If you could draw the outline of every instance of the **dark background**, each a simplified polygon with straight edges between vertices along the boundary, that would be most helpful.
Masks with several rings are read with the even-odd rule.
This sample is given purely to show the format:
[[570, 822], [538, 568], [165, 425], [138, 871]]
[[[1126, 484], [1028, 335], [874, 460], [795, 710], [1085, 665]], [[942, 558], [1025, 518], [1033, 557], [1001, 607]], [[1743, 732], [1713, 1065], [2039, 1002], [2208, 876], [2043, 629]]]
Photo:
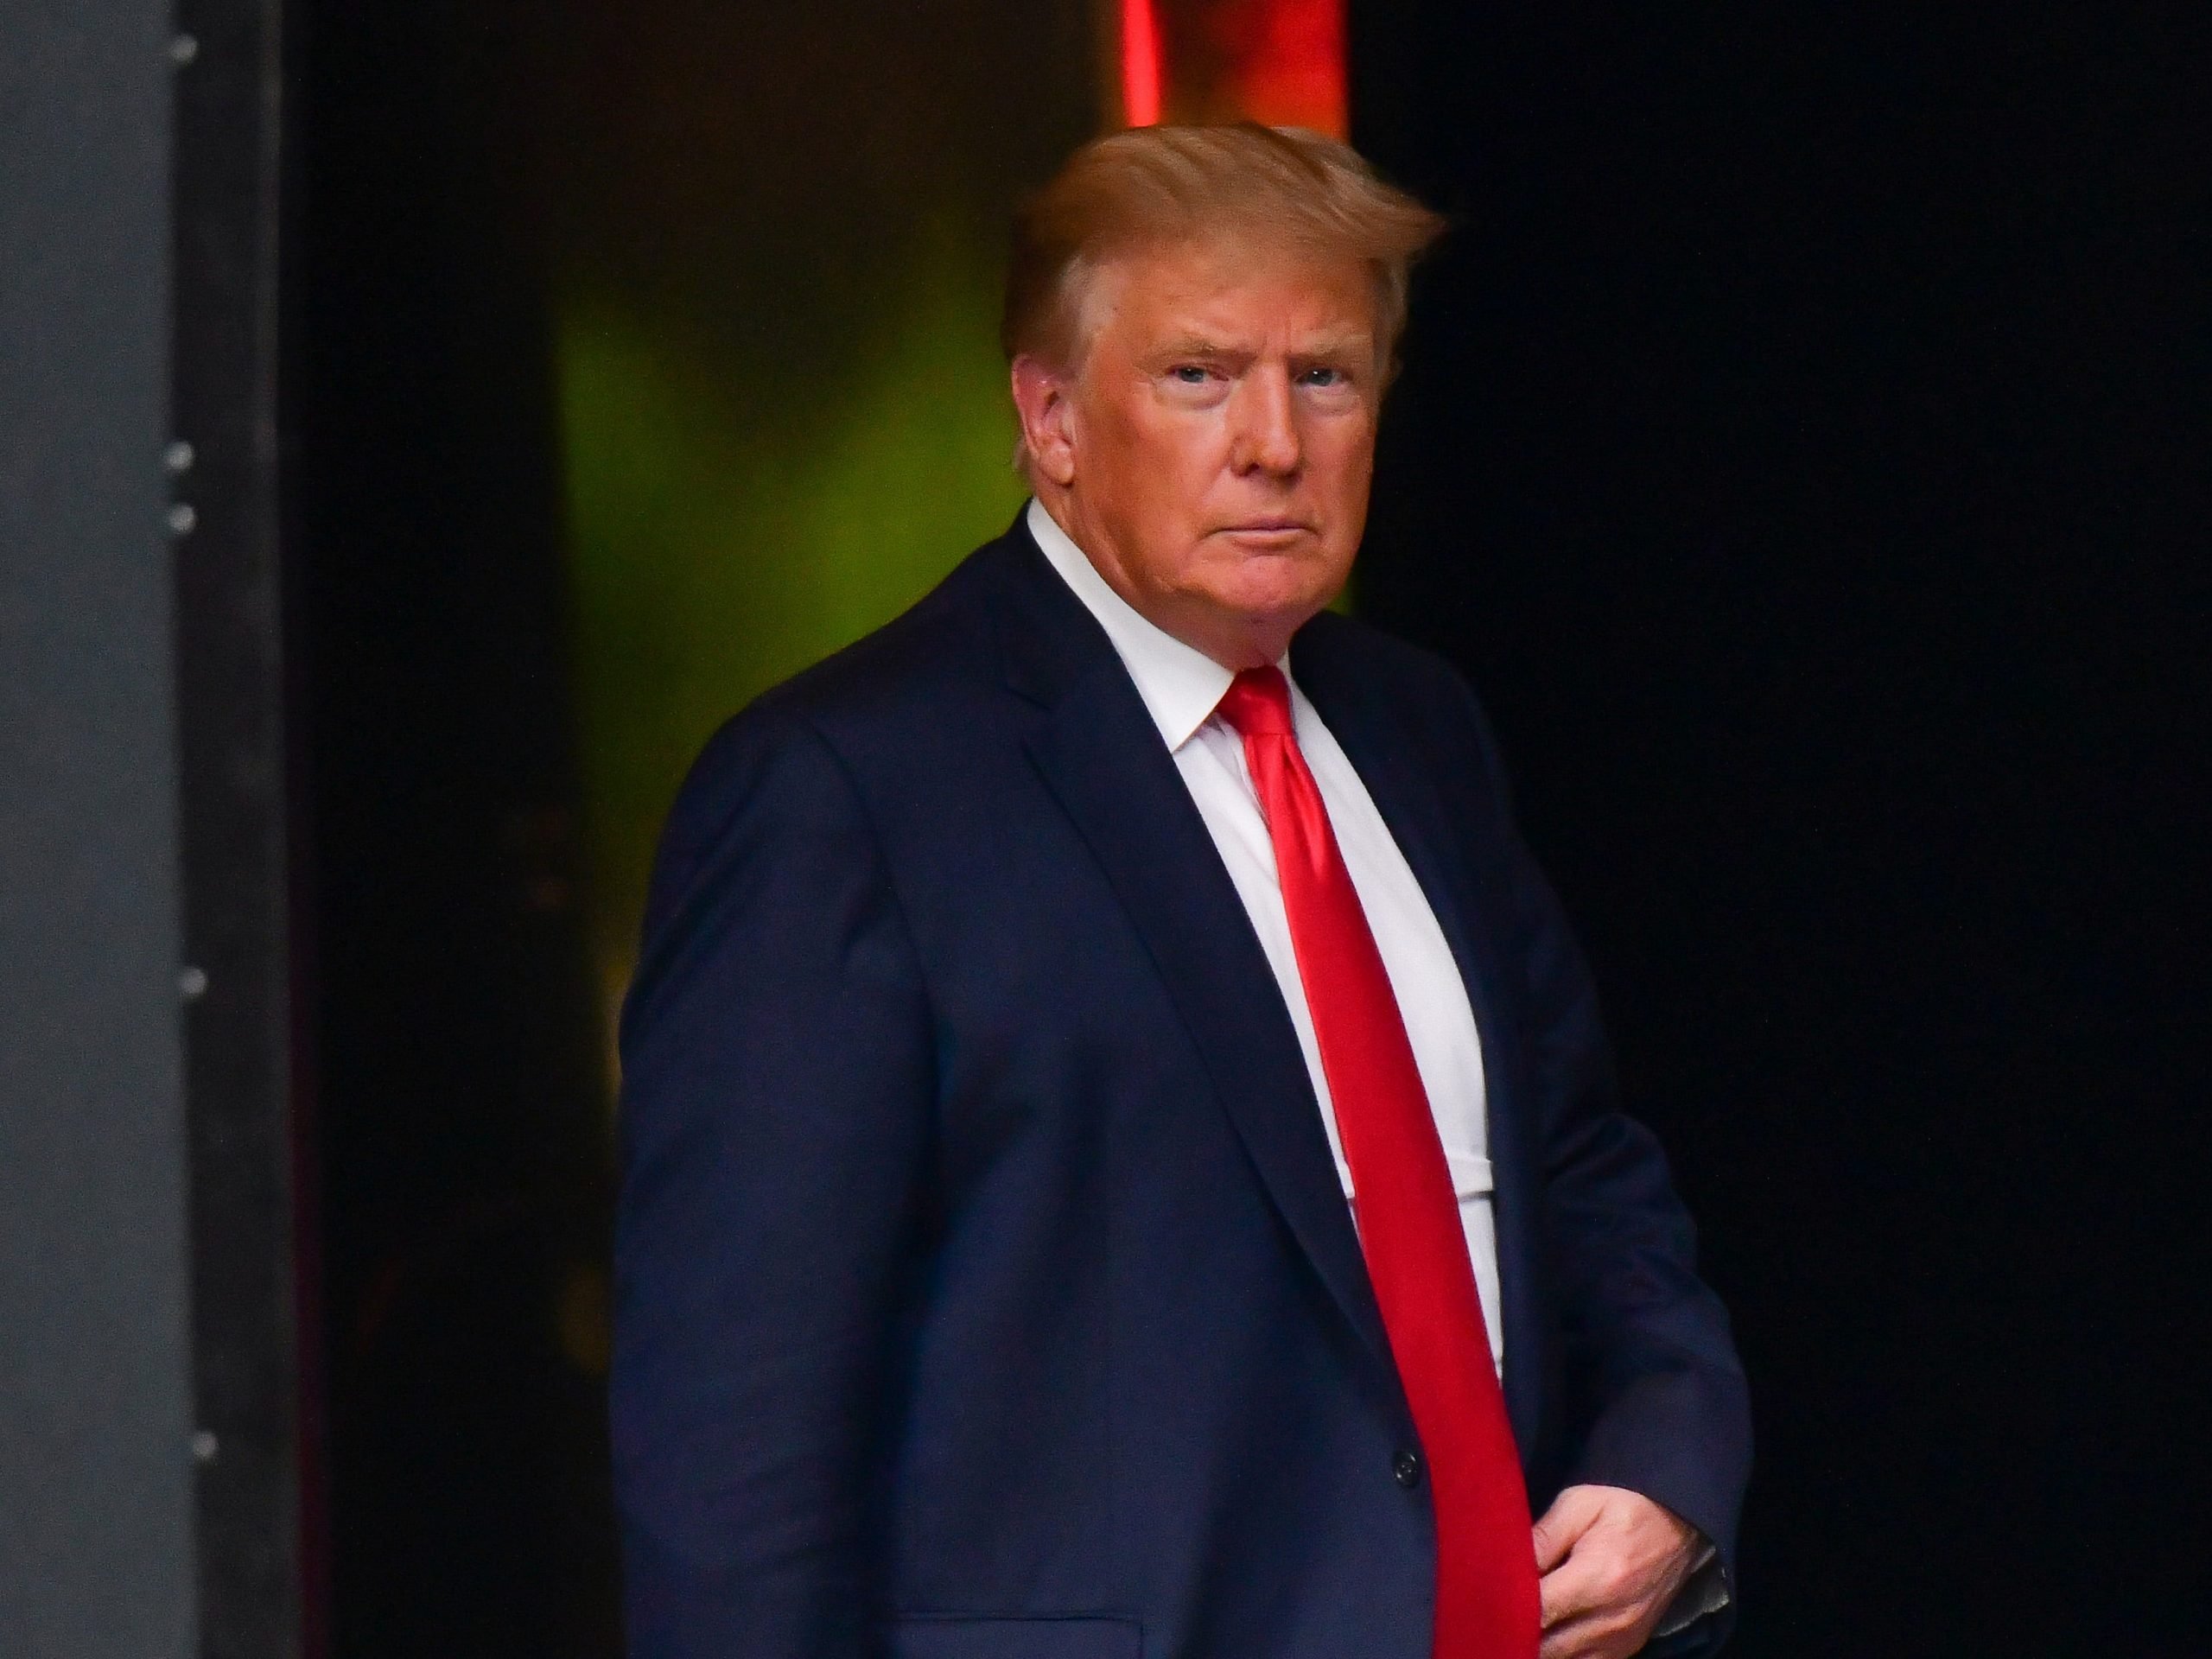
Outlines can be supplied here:
[[2177, 6], [1615, 6], [1355, 5], [1355, 131], [1375, 158], [1460, 222], [1416, 290], [1408, 366], [1389, 414], [1360, 594], [1365, 613], [1457, 659], [1487, 698], [1517, 779], [1524, 822], [1593, 955], [1630, 1098], [1668, 1141], [1738, 1326], [1760, 1435], [1743, 1557], [1745, 1655], [2197, 1653], [2206, 1639], [2205, 1462], [2191, 1351], [2204, 1306], [2205, 868], [2208, 228], [2207, 11]]
[[[1762, 1438], [1743, 1559], [1743, 1655], [2192, 1654], [2208, 1611], [2191, 1342], [2208, 1263], [2192, 1199], [2204, 1165], [2199, 792], [2205, 721], [2206, 13], [2076, 3], [1986, 17], [1942, 7], [1465, 7], [1373, 0], [1353, 5], [1355, 138], [1459, 223], [1418, 285], [1408, 368], [1389, 415], [1360, 607], [1460, 661], [1490, 702], [1517, 779], [1527, 829], [1582, 927], [1608, 1001], [1630, 1096], [1673, 1148], [1751, 1369]], [[604, 1653], [612, 1605], [589, 1305], [607, 1205], [594, 1007], [581, 921], [545, 306], [543, 173], [511, 140], [549, 111], [544, 10], [478, 4], [312, 9], [302, 39], [289, 391], [298, 458], [298, 645], [306, 665], [336, 1650], [345, 1654]]]
[[585, 955], [574, 702], [569, 684], [547, 247], [528, 134], [550, 108], [542, 15], [505, 0], [333, 3], [292, 8], [291, 219], [285, 365], [294, 461], [293, 655], [298, 668], [304, 890], [313, 941], [305, 972], [320, 1287], [316, 1350], [327, 1500], [313, 1516], [329, 1650], [346, 1659], [586, 1659], [619, 1650], [600, 1357], [611, 1197], [599, 1011]]

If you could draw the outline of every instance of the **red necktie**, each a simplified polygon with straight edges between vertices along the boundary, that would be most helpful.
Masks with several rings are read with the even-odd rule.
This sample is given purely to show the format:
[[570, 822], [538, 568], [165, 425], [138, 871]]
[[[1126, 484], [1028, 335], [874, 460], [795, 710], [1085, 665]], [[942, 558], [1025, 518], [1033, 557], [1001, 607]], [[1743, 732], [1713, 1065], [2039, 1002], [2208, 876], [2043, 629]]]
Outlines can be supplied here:
[[1438, 1540], [1433, 1659], [1534, 1659], [1539, 1646], [1539, 1597], [1526, 1491], [1493, 1363], [1452, 1182], [1400, 1011], [1315, 782], [1295, 741], [1287, 682], [1276, 668], [1239, 673], [1217, 711], [1239, 734], [1271, 837], [1292, 940], [1355, 1193], [1357, 1233], [1398, 1371], [1425, 1451]]

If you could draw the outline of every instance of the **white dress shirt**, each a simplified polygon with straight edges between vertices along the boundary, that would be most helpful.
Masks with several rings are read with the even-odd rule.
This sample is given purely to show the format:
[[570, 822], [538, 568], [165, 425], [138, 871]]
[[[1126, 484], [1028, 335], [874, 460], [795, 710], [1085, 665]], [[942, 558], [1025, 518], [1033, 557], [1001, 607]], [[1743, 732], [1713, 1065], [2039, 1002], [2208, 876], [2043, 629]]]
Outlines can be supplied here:
[[[1350, 760], [1291, 676], [1285, 658], [1296, 739], [1313, 778], [1393, 989], [1452, 1174], [1494, 1362], [1502, 1368], [1503, 1346], [1482, 1052], [1473, 1013], [1459, 968], [1427, 898]], [[1030, 501], [1026, 522], [1048, 560], [1108, 634], [1158, 729], [1240, 895], [1290, 1014], [1348, 1203], [1357, 1204], [1294, 954], [1268, 830], [1247, 768], [1241, 737], [1214, 713], [1233, 677], [1230, 671], [1147, 620], [1116, 593], [1039, 503]]]

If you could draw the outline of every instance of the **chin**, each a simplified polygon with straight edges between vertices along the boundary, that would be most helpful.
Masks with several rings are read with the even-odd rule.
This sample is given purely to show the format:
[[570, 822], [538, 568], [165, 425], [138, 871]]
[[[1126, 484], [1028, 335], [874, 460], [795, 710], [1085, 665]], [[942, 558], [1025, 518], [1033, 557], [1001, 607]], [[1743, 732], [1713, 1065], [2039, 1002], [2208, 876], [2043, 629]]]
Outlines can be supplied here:
[[1220, 585], [1224, 597], [1243, 609], [1279, 613], [1303, 608], [1310, 611], [1325, 607], [1342, 586], [1347, 573], [1331, 563], [1308, 556], [1249, 560]]
[[1293, 631], [1327, 606], [1340, 584], [1325, 584], [1312, 580], [1310, 575], [1297, 582], [1276, 581], [1225, 584], [1211, 596], [1219, 608], [1251, 619], [1255, 625], [1268, 630]]

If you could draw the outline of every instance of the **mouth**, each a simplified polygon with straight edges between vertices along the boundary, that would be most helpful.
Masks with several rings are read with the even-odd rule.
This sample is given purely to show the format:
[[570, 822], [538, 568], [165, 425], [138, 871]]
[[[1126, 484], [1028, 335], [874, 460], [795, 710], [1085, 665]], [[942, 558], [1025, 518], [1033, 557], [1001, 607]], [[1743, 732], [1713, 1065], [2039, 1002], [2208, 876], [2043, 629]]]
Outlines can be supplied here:
[[1241, 539], [1263, 541], [1284, 540], [1301, 535], [1314, 533], [1314, 526], [1304, 521], [1289, 518], [1261, 518], [1223, 526], [1217, 533]]

